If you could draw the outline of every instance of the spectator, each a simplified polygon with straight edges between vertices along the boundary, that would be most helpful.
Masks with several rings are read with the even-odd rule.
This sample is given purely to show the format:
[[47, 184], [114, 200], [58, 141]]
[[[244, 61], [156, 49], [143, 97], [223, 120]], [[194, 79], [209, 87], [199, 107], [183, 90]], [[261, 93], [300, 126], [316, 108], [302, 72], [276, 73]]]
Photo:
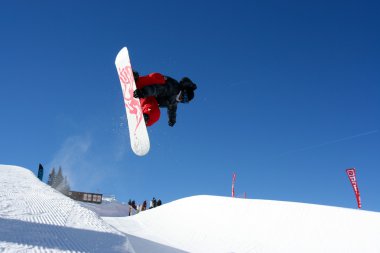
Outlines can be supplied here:
[[153, 201], [153, 207], [156, 207], [157, 206], [157, 202], [155, 198], [153, 197], [152, 203]]
[[153, 200], [151, 200], [150, 203], [149, 209], [152, 209], [153, 207]]

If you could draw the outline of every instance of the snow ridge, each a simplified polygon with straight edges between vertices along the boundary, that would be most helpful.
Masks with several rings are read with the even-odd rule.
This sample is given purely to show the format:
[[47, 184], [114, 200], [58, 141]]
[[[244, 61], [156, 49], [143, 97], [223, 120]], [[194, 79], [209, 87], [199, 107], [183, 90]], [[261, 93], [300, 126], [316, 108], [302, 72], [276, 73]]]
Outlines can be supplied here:
[[125, 233], [131, 238], [131, 235], [141, 238], [148, 238], [153, 241], [189, 252], [244, 252], [267, 253], [281, 253], [285, 252], [302, 253], [306, 252], [311, 253], [329, 252], [340, 253], [355, 252], [380, 253], [380, 213], [345, 208], [280, 201], [241, 199], [227, 197], [205, 196], [194, 196], [175, 201], [130, 217], [121, 218], [111, 217], [103, 217], [106, 221]]

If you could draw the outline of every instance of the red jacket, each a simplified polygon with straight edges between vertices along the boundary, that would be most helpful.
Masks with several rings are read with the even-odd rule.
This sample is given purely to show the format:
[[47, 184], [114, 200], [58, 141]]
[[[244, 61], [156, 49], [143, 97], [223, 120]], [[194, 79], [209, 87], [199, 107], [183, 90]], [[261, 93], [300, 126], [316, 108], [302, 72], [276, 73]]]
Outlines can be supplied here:
[[[140, 100], [141, 105], [143, 113], [149, 115], [149, 119], [146, 123], [147, 127], [152, 125], [159, 120], [160, 116], [160, 111], [158, 103], [155, 97], [151, 96], [150, 97], [142, 98]], [[148, 85], [156, 84], [160, 84], [164, 85], [165, 83], [165, 77], [162, 75], [158, 73], [152, 73], [146, 76], [140, 76], [136, 82], [136, 86], [138, 90]]]

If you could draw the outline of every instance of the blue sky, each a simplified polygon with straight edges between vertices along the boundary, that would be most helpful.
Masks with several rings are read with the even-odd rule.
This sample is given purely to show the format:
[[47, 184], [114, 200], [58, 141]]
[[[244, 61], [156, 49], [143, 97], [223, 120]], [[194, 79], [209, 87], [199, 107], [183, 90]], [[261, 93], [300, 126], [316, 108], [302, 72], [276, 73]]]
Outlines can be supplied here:
[[[232, 172], [237, 172], [236, 194], [256, 198], [295, 201], [356, 208], [355, 197], [345, 173], [345, 168], [356, 167], [364, 209], [380, 211], [379, 195], [380, 191], [380, 31], [380, 4], [376, 1], [211, 1], [97, 1], [40, 1], [8, 1], [0, 3], [0, 85], [0, 163], [23, 166], [36, 171], [40, 162], [49, 170], [61, 165], [74, 190], [114, 194], [121, 200], [135, 199], [138, 203], [156, 196], [165, 202], [197, 194], [230, 196]], [[169, 128], [165, 109], [159, 123], [150, 128], [151, 152], [145, 157], [137, 157], [131, 152], [121, 89], [114, 63], [117, 52], [125, 45], [129, 48], [132, 64], [141, 74], [160, 72], [178, 79], [188, 75], [198, 86], [194, 103], [179, 106], [175, 128]]]

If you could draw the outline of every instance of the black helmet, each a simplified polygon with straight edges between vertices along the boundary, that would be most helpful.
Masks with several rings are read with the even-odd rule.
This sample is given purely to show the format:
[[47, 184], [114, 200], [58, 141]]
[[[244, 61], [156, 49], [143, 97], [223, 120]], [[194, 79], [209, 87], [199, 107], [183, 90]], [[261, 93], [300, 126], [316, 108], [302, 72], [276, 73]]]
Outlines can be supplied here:
[[187, 77], [185, 77], [180, 80], [180, 84], [184, 89], [189, 90], [187, 89], [195, 90], [197, 87], [197, 85], [191, 81], [191, 79]]

